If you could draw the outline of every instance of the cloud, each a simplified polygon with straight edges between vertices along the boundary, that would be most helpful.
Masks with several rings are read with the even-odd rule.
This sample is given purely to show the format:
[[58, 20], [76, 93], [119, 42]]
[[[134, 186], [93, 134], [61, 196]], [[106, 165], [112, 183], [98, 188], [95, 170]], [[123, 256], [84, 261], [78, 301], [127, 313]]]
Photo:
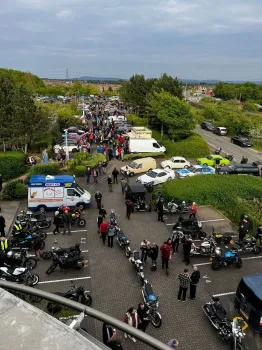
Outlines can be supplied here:
[[73, 12], [69, 9], [64, 9], [62, 10], [61, 10], [55, 15], [59, 18], [64, 19], [71, 18], [73, 16]]

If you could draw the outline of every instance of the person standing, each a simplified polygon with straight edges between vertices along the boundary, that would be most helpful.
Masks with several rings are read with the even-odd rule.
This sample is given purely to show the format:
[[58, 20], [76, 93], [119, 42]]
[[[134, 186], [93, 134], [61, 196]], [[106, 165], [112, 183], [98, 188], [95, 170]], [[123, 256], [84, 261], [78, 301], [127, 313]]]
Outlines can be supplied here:
[[184, 236], [181, 241], [183, 244], [184, 260], [182, 261], [187, 263], [185, 264], [188, 265], [190, 264], [190, 254], [192, 242], [192, 239], [190, 235], [184, 235]]
[[112, 180], [112, 176], [110, 175], [108, 175], [108, 179], [107, 180], [110, 193], [113, 191], [112, 187], [113, 181]]
[[[140, 319], [138, 314], [136, 310], [132, 307], [130, 308], [129, 308], [125, 315], [124, 320], [124, 322], [128, 324], [128, 325], [137, 329], [140, 322]], [[136, 339], [133, 337], [125, 333], [124, 335], [126, 339], [128, 337], [134, 341], [132, 342], [136, 342]]]
[[103, 218], [105, 218], [107, 214], [107, 211], [105, 210], [103, 205], [101, 205], [101, 208], [99, 210], [99, 214], [101, 214]]
[[72, 218], [71, 213], [67, 210], [66, 209], [63, 215], [63, 219], [64, 225], [63, 235], [65, 235], [66, 231], [67, 230], [68, 230], [68, 234], [71, 235], [71, 226]]
[[123, 194], [125, 194], [126, 184], [127, 186], [127, 180], [124, 178], [122, 178], [121, 181], [121, 189]]
[[54, 217], [54, 221], [55, 229], [54, 228], [53, 234], [56, 235], [56, 233], [60, 233], [59, 229], [60, 227], [61, 219], [58, 209], [55, 213]]
[[184, 272], [179, 274], [178, 279], [180, 283], [180, 285], [178, 295], [178, 300], [181, 301], [181, 295], [184, 303], [186, 300], [186, 296], [188, 288], [190, 282], [190, 278], [188, 273], [188, 269], [184, 269]]
[[100, 225], [102, 224], [103, 220], [103, 216], [99, 211], [99, 214], [97, 218], [98, 232], [99, 234], [100, 232]]
[[198, 207], [196, 203], [197, 202], [193, 202], [191, 206], [189, 208], [190, 215], [189, 216], [189, 220], [191, 217], [196, 218], [197, 210], [198, 212]]
[[5, 219], [1, 214], [0, 217], [0, 233], [1, 237], [5, 237], [5, 229], [6, 225], [5, 223]]
[[94, 169], [93, 172], [94, 183], [97, 184], [98, 182], [98, 170], [96, 169]]
[[124, 173], [125, 178], [127, 182], [128, 184], [129, 182], [129, 178], [130, 172], [128, 166], [126, 166]]
[[147, 327], [149, 323], [149, 309], [147, 305], [143, 302], [142, 302], [140, 303], [139, 303], [137, 311], [139, 317], [141, 321], [138, 326], [138, 329], [143, 330], [141, 331], [145, 332]]
[[126, 206], [126, 218], [129, 219], [130, 219], [131, 214], [133, 209], [133, 204], [131, 200], [128, 200], [125, 202]]
[[179, 234], [181, 231], [181, 227], [178, 226], [174, 231], [173, 229], [173, 233], [171, 238], [172, 242], [173, 255], [174, 253], [174, 256], [177, 251], [178, 253], [179, 243]]
[[97, 204], [97, 209], [101, 209], [102, 199], [102, 195], [98, 190], [95, 195], [95, 199]]
[[258, 228], [257, 229], [255, 238], [260, 241], [259, 242], [259, 243], [261, 247], [262, 241], [262, 224], [259, 224]]
[[196, 294], [196, 289], [198, 282], [199, 284], [200, 276], [200, 272], [198, 270], [197, 266], [194, 266], [193, 270], [194, 270], [192, 274], [191, 273], [190, 282], [190, 296], [191, 300], [195, 300]]
[[118, 184], [118, 178], [119, 172], [116, 168], [116, 166], [112, 172], [113, 178], [113, 182], [114, 184]]
[[100, 225], [100, 232], [103, 244], [104, 245], [105, 245], [107, 233], [108, 233], [108, 223], [103, 220], [103, 221]]
[[166, 268], [166, 273], [168, 276], [169, 270], [169, 261], [171, 253], [171, 249], [170, 246], [167, 245], [167, 242], [164, 242], [162, 246], [161, 244], [160, 251], [161, 251], [162, 265], [162, 269]]
[[158, 221], [164, 222], [163, 218], [164, 208], [163, 198], [160, 198], [157, 204], [158, 217]]
[[150, 257], [152, 261], [152, 265], [151, 269], [152, 271], [156, 271], [157, 266], [156, 262], [158, 257], [159, 251], [159, 247], [155, 244], [157, 243], [152, 243], [152, 244], [149, 251], [149, 257]]
[[92, 174], [92, 172], [90, 167], [87, 167], [86, 172], [86, 182], [88, 185], [90, 181], [90, 177]]
[[179, 343], [177, 339], [171, 339], [167, 344], [170, 348], [177, 349], [178, 349], [179, 345]]
[[247, 218], [244, 216], [243, 220], [239, 223], [239, 241], [243, 241], [245, 237], [249, 232], [249, 229], [250, 225]]
[[116, 233], [116, 227], [114, 225], [110, 224], [108, 230], [108, 246], [112, 248], [113, 246], [113, 239]]
[[142, 263], [146, 263], [147, 258], [150, 247], [150, 242], [148, 240], [144, 239], [141, 243], [140, 248], [142, 252], [141, 255], [141, 259]]
[[102, 176], [103, 169], [103, 165], [101, 161], [100, 161], [98, 165], [98, 170], [99, 176]]
[[33, 243], [33, 247], [35, 251], [36, 259], [39, 260], [40, 260], [40, 252], [42, 243], [42, 239], [40, 237], [36, 236]]
[[112, 328], [113, 327], [105, 323], [103, 323], [102, 333], [103, 337], [103, 343], [111, 349], [114, 349], [115, 341], [114, 342], [116, 335], [116, 330]]

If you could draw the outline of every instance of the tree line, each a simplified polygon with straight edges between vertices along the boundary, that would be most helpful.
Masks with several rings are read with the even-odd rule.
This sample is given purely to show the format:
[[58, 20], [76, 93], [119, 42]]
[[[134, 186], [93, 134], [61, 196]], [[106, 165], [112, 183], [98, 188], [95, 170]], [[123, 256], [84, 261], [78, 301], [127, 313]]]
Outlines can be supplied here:
[[257, 101], [258, 103], [262, 103], [262, 85], [260, 85], [253, 83], [249, 82], [238, 84], [232, 84], [220, 82], [218, 83], [217, 83], [213, 91], [216, 97], [218, 97], [227, 100], [231, 100], [235, 99], [239, 100], [243, 102], [250, 100]]

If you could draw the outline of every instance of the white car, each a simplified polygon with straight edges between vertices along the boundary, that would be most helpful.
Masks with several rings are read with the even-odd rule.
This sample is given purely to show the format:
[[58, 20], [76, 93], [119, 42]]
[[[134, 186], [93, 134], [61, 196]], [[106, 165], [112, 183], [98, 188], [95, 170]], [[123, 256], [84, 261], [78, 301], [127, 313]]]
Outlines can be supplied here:
[[198, 175], [210, 175], [215, 174], [215, 170], [214, 168], [210, 166], [199, 165], [195, 165], [187, 169], [185, 169], [177, 170], [175, 173], [176, 177], [181, 179], [190, 177]]
[[78, 151], [78, 147], [77, 143], [70, 140], [67, 141], [67, 145], [66, 147], [66, 142], [65, 140], [59, 145], [55, 145], [54, 148], [53, 147], [55, 153], [59, 153], [58, 152], [62, 147], [66, 152], [68, 148], [68, 152], [72, 152], [74, 149], [74, 151]]
[[143, 175], [138, 177], [136, 181], [138, 183], [140, 183], [144, 185], [147, 184], [157, 185], [171, 180], [175, 178], [175, 173], [173, 170], [169, 169], [152, 169], [154, 170], [150, 170], [145, 174]]
[[191, 166], [190, 162], [189, 162], [183, 157], [172, 157], [171, 159], [167, 160], [161, 162], [161, 167], [164, 168], [177, 169], [188, 168]]

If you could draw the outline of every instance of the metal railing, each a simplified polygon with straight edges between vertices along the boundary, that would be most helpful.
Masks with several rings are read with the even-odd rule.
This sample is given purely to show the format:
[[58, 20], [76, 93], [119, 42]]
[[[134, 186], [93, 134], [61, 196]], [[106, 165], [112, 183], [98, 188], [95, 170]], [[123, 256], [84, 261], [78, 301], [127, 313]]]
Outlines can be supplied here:
[[95, 309], [91, 308], [79, 303], [57, 295], [48, 292], [23, 285], [18, 284], [11, 282], [0, 280], [0, 286], [4, 289], [13, 290], [22, 293], [28, 294], [60, 304], [77, 311], [82, 312], [91, 317], [102, 322], [109, 324], [122, 331], [125, 333], [129, 334], [133, 337], [157, 350], [168, 350], [171, 348], [160, 341], [141, 331], [129, 325]]

